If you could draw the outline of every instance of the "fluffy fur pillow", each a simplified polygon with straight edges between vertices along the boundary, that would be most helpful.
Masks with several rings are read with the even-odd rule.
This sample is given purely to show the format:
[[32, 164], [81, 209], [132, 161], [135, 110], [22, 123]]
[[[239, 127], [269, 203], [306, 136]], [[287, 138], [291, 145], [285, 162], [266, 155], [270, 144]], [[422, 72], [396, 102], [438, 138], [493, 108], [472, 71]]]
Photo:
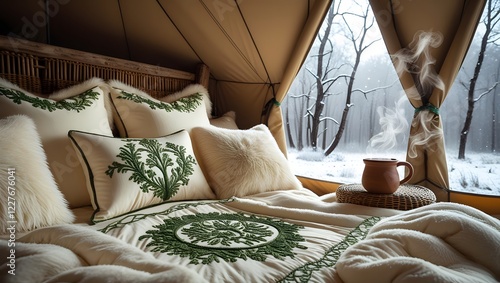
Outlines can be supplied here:
[[59, 188], [72, 208], [87, 206], [91, 204], [85, 184], [85, 178], [82, 167], [72, 146], [67, 136], [68, 130], [82, 130], [111, 136], [112, 132], [104, 102], [105, 98], [103, 91], [100, 87], [104, 83], [99, 79], [92, 79], [58, 92], [55, 96], [69, 98], [61, 100], [46, 99], [30, 93], [7, 81], [0, 78], [0, 119], [13, 115], [22, 114], [31, 117], [34, 121], [47, 157], [48, 164]]
[[191, 128], [198, 126], [205, 126], [209, 125], [209, 116], [206, 111], [211, 111], [211, 106], [207, 92], [191, 92], [197, 89], [189, 88], [181, 93], [174, 94], [172, 99], [177, 98], [175, 101], [167, 102], [153, 98], [142, 91], [116, 81], [110, 81], [111, 91], [111, 99], [114, 106], [115, 112], [114, 118], [121, 137], [157, 137], [171, 134], [184, 129], [189, 132]]
[[169, 200], [213, 199], [215, 198], [194, 155], [189, 135], [185, 130], [171, 135], [157, 138], [133, 138], [122, 139], [75, 131], [70, 131], [69, 135], [84, 167], [87, 178], [87, 186], [95, 211], [91, 221], [98, 222], [135, 210]]
[[240, 197], [267, 191], [278, 190], [300, 189], [302, 185], [292, 172], [287, 159], [280, 150], [268, 128], [264, 125], [258, 125], [248, 130], [235, 130], [219, 128], [214, 126], [193, 128], [191, 132], [195, 149], [195, 153], [200, 163], [208, 181], [218, 198], [228, 198], [232, 196]]
[[[34, 123], [29, 117], [21, 115], [15, 115], [0, 120], [0, 150], [1, 154], [0, 163], [0, 199], [2, 206], [0, 213], [0, 233], [5, 233], [10, 225], [9, 221], [16, 220], [15, 227], [17, 232], [23, 232], [37, 228], [65, 223], [70, 223], [75, 219], [72, 213], [68, 208], [67, 203], [57, 186], [47, 165], [45, 153], [41, 145], [39, 136]], [[10, 215], [15, 216], [13, 220]]]

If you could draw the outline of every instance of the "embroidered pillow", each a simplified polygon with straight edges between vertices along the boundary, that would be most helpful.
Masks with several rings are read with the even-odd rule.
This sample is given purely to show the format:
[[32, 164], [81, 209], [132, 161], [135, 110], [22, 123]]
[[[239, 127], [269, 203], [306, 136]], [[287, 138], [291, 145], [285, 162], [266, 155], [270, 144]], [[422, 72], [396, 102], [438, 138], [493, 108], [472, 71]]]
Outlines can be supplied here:
[[155, 99], [143, 92], [134, 88], [115, 81], [109, 82], [111, 89], [111, 98], [115, 111], [115, 121], [121, 137], [157, 137], [171, 134], [184, 129], [189, 132], [192, 127], [209, 125], [209, 117], [207, 113], [206, 101], [208, 96], [206, 93], [193, 93], [190, 95], [169, 103]]
[[70, 87], [70, 88], [60, 90], [50, 94], [47, 98], [55, 101], [59, 101], [64, 100], [70, 98], [76, 94], [74, 93], [82, 93], [90, 88], [97, 86], [103, 90], [104, 98], [104, 103], [106, 110], [107, 115], [110, 128], [113, 130], [115, 126], [113, 119], [113, 109], [109, 95], [109, 89], [110, 89], [109, 85], [105, 83], [102, 79], [98, 78], [92, 78], [84, 83]]
[[18, 114], [26, 115], [32, 118], [36, 125], [44, 149], [46, 154], [49, 167], [59, 188], [72, 208], [91, 205], [90, 200], [85, 184], [85, 179], [82, 167], [70, 142], [67, 137], [68, 131], [73, 129], [92, 132], [107, 135], [112, 135], [106, 110], [104, 104], [104, 97], [102, 89], [96, 86], [102, 84], [102, 79], [93, 79], [76, 86], [58, 92], [58, 94], [69, 98], [58, 101], [37, 96], [19, 88], [6, 80], [0, 79], [0, 118]]
[[76, 131], [70, 131], [69, 135], [84, 167], [87, 180], [87, 186], [95, 211], [91, 221], [97, 222], [148, 206], [171, 200], [215, 199], [215, 197], [208, 184], [195, 158], [191, 144], [191, 140], [187, 131], [181, 131], [167, 136], [155, 138], [116, 138]]
[[218, 198], [228, 198], [232, 196], [241, 197], [262, 192], [277, 190], [300, 189], [302, 185], [292, 172], [288, 161], [279, 148], [268, 128], [264, 125], [259, 125], [247, 130], [236, 130], [219, 128], [214, 126], [193, 128], [191, 133], [196, 155], [204, 172], [208, 182]]
[[208, 91], [203, 85], [199, 84], [192, 84], [187, 86], [182, 90], [168, 95], [167, 95], [163, 97], [159, 98], [159, 100], [164, 102], [171, 103], [176, 101], [182, 98], [188, 97], [194, 94], [198, 93], [203, 94], [203, 98], [206, 109], [207, 115], [210, 118], [212, 118], [212, 103], [211, 103]]
[[28, 117], [23, 115], [15, 115], [0, 120], [0, 150], [1, 154], [0, 163], [0, 200], [2, 204], [0, 212], [0, 234], [7, 233], [7, 229], [13, 224], [16, 232], [25, 232], [37, 228], [54, 225], [73, 222], [74, 216], [68, 208], [67, 203], [57, 186], [46, 162], [46, 156], [41, 144], [34, 122]]

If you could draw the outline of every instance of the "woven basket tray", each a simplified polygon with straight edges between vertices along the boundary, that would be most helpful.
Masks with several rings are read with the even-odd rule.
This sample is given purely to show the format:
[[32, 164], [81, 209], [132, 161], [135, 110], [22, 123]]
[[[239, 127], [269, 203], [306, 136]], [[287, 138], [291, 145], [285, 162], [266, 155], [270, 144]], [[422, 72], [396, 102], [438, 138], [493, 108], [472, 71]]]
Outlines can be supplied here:
[[336, 194], [338, 202], [343, 203], [349, 203], [374, 207], [389, 208], [403, 210], [409, 210], [436, 202], [436, 195], [429, 189], [421, 186], [404, 184], [399, 187], [397, 191], [392, 194], [381, 194], [369, 193], [363, 188], [361, 184], [350, 184], [348, 185], [342, 185], [337, 189]]

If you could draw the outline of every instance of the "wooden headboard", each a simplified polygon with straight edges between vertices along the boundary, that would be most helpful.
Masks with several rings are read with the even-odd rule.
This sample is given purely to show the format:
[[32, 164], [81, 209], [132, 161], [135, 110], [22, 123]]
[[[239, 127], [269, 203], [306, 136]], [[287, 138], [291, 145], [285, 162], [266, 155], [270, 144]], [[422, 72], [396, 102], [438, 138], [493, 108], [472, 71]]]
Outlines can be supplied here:
[[141, 63], [111, 57], [60, 47], [4, 36], [0, 36], [0, 76], [26, 90], [36, 94], [46, 95], [58, 90], [80, 83], [90, 78], [97, 77], [106, 80], [115, 79], [144, 91], [156, 98], [164, 96], [180, 90], [191, 83], [200, 83], [208, 89], [209, 77], [209, 68], [201, 63], [193, 72], [188, 72]]

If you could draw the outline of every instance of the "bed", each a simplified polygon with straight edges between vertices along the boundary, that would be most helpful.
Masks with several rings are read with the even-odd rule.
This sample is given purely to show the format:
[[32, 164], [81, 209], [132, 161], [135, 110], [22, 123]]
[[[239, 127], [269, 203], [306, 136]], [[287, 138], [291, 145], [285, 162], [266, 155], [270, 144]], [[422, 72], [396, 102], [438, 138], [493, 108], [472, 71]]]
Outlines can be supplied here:
[[190, 72], [175, 70], [6, 37], [0, 37], [0, 108], [1, 190], [0, 282], [496, 282], [500, 281], [500, 221], [474, 208], [454, 203], [435, 203], [407, 211], [339, 203], [334, 192], [320, 196], [304, 187], [292, 173], [286, 159], [265, 125], [257, 125], [249, 129], [238, 129], [234, 112], [214, 113], [209, 92], [209, 69], [202, 64]]

